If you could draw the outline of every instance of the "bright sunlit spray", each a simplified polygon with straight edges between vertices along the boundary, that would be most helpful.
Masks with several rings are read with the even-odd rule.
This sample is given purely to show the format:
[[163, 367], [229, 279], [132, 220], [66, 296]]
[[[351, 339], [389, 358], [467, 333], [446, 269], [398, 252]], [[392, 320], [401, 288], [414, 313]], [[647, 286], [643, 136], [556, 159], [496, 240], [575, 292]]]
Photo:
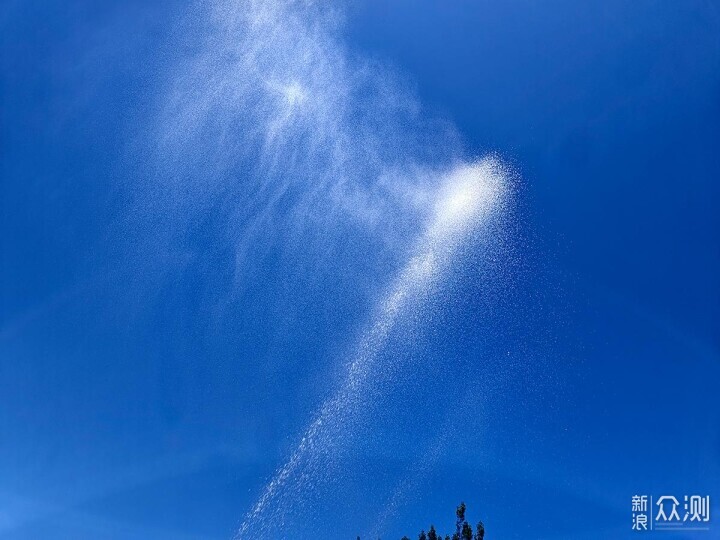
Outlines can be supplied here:
[[400, 272], [378, 306], [375, 319], [356, 347], [357, 352], [349, 367], [345, 380], [332, 397], [324, 403], [286, 464], [277, 471], [240, 527], [237, 538], [256, 537], [274, 523], [282, 523], [286, 506], [313, 486], [323, 471], [322, 460], [328, 457], [328, 452], [334, 438], [339, 436], [356, 414], [360, 401], [357, 397], [366, 390], [365, 385], [372, 384], [372, 371], [384, 369], [375, 362], [397, 320], [405, 313], [422, 308], [423, 302], [453, 262], [453, 258], [469, 234], [482, 234], [484, 227], [502, 212], [508, 195], [504, 170], [497, 160], [489, 158], [477, 163], [458, 166], [446, 176], [437, 193], [431, 219], [404, 268]]

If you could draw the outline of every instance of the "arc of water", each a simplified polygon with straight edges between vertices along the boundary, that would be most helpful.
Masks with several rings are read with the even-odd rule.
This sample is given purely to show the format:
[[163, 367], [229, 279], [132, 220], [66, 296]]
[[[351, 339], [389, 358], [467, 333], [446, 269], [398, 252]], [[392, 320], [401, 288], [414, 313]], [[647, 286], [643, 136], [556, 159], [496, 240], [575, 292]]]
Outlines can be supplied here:
[[244, 520], [236, 536], [240, 540], [258, 521], [262, 521], [272, 502], [306, 463], [317, 459], [358, 405], [362, 386], [369, 381], [375, 362], [397, 320], [403, 313], [422, 301], [434, 283], [441, 279], [447, 267], [452, 263], [453, 256], [469, 232], [476, 231], [494, 215], [501, 212], [507, 194], [503, 167], [496, 159], [488, 158], [477, 163], [461, 165], [449, 173], [439, 191], [433, 216], [424, 234], [420, 237], [413, 254], [383, 298], [374, 321], [357, 346], [357, 353], [349, 366], [345, 380], [332, 397], [322, 405], [293, 453], [285, 464], [277, 470]]

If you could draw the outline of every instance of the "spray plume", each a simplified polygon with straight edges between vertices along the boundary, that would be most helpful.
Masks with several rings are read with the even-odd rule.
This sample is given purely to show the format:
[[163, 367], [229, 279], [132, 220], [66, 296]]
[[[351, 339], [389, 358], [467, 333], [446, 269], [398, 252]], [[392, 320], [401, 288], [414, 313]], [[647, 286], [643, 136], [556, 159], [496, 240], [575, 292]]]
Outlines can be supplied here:
[[[349, 430], [362, 405], [363, 388], [371, 384], [379, 356], [402, 314], [417, 311], [432, 294], [469, 236], [480, 233], [502, 212], [508, 197], [505, 172], [500, 161], [492, 157], [468, 163], [461, 159], [455, 130], [445, 124], [428, 121], [418, 103], [385, 68], [350, 54], [337, 38], [342, 19], [337, 11], [312, 0], [220, 0], [199, 6], [193, 16], [194, 54], [172, 77], [157, 126], [157, 156], [160, 199], [172, 225], [221, 208], [235, 249], [237, 283], [250, 273], [246, 268], [259, 258], [257, 245], [290, 252], [298, 245], [309, 254], [321, 254], [329, 242], [342, 242], [349, 232], [379, 238], [384, 250], [396, 254], [398, 272], [381, 298], [349, 361], [344, 379], [321, 406], [286, 464], [277, 470], [242, 523], [236, 538], [267, 537], [272, 525], [282, 527], [293, 506], [329, 472], [333, 443], [344, 430]], [[313, 246], [308, 231], [324, 230], [320, 245]], [[206, 27], [194, 21], [210, 21]]]

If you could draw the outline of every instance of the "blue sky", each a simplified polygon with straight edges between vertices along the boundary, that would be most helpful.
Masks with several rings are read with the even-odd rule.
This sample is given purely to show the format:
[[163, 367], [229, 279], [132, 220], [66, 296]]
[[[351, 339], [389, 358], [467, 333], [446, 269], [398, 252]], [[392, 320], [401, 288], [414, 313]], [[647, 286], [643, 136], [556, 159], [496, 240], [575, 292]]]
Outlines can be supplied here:
[[[712, 2], [426, 2], [372, 1], [305, 8], [281, 3], [89, 2], [6, 3], [2, 10], [1, 148], [2, 160], [0, 303], [0, 538], [184, 538], [281, 537], [288, 528], [299, 538], [402, 537], [430, 524], [450, 532], [455, 504], [465, 499], [471, 520], [484, 520], [490, 538], [630, 538], [632, 494], [708, 494], [718, 516], [720, 469], [718, 186], [720, 174], [720, 12]], [[467, 196], [490, 201], [448, 221], [445, 212]], [[648, 534], [674, 538], [711, 538], [714, 532]]]

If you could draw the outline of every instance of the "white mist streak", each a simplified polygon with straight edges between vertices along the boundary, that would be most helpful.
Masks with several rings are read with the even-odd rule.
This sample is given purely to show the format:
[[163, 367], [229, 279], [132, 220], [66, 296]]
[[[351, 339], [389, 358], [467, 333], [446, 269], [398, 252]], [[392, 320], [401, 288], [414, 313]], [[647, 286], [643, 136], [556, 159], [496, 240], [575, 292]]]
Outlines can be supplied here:
[[199, 5], [188, 24], [194, 40], [189, 58], [183, 58], [172, 75], [159, 118], [156, 149], [162, 192], [166, 193], [162, 211], [176, 221], [216, 209], [219, 201], [228, 201], [228, 234], [235, 238], [238, 266], [247, 263], [252, 246], [267, 240], [268, 231], [286, 230], [292, 242], [309, 226], [332, 229], [343, 223], [381, 234], [383, 244], [403, 243], [418, 216], [422, 216], [433, 175], [456, 160], [457, 143], [452, 127], [424, 121], [414, 97], [380, 65], [351, 56], [337, 38], [341, 18], [329, 3], [306, 0], [220, 0]]
[[502, 212], [506, 197], [505, 177], [501, 165], [493, 159], [487, 159], [475, 164], [458, 167], [448, 175], [439, 196], [431, 222], [418, 242], [413, 254], [381, 302], [374, 322], [357, 346], [357, 353], [350, 365], [344, 382], [332, 397], [323, 404], [287, 463], [276, 472], [245, 519], [235, 538], [242, 539], [246, 534], [255, 537], [274, 523], [283, 522], [283, 515], [290, 510], [285, 506], [293, 500], [284, 490], [296, 497], [300, 496], [318, 470], [319, 461], [328, 457], [334, 440], [350, 424], [359, 404], [364, 385], [371, 379], [378, 355], [384, 347], [391, 331], [404, 312], [418, 308], [453, 261], [453, 257], [469, 233], [478, 232], [495, 215]]

